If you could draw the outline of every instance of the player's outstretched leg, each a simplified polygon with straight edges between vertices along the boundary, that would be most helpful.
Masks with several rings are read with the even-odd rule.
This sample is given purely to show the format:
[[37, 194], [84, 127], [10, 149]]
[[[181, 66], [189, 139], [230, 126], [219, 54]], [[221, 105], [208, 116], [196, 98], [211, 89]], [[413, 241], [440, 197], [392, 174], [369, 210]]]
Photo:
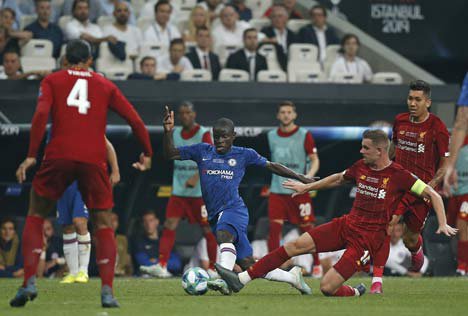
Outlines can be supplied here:
[[[236, 262], [237, 256], [237, 252], [233, 242], [237, 236], [233, 236], [234, 231], [232, 233], [225, 230], [218, 230], [216, 233], [217, 242], [220, 246], [220, 261], [219, 265], [228, 270], [232, 271]], [[231, 295], [232, 291], [224, 280], [220, 279], [216, 279], [218, 280], [208, 281], [208, 288], [212, 290], [217, 291], [224, 295]], [[219, 264], [215, 264], [216, 271], [218, 271], [217, 266]]]
[[424, 264], [424, 255], [422, 246], [423, 244], [423, 239], [419, 232], [414, 232], [407, 228], [403, 238], [404, 243], [406, 247], [411, 253], [411, 266], [409, 270], [413, 272], [419, 272]]
[[381, 248], [377, 253], [373, 259], [373, 274], [372, 283], [370, 291], [371, 294], [383, 294], [383, 275], [384, 267], [387, 261], [389, 255], [390, 243], [390, 236], [387, 236]]
[[108, 308], [119, 307], [119, 304], [113, 295], [113, 284], [116, 255], [116, 243], [113, 230], [111, 227], [111, 215], [110, 208], [106, 210], [92, 210], [91, 213], [93, 217], [93, 224], [95, 228], [96, 250], [96, 258], [102, 285], [101, 292], [101, 299], [102, 307]]
[[21, 307], [25, 305], [28, 300], [34, 300], [37, 296], [37, 291], [35, 283], [37, 268], [43, 247], [43, 227], [44, 219], [47, 215], [54, 205], [54, 201], [45, 198], [38, 195], [32, 187], [30, 195], [30, 201], [28, 214], [22, 236], [22, 252], [24, 263], [24, 278], [22, 286], [18, 291], [14, 298], [10, 302], [10, 306], [15, 307]]

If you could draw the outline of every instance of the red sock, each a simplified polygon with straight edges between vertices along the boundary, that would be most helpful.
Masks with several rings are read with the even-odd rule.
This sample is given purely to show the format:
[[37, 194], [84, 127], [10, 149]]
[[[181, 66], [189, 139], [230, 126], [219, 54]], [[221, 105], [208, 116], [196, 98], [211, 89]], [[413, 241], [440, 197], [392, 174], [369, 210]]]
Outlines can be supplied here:
[[312, 254], [313, 258], [313, 265], [316, 266], [320, 265], [320, 261], [319, 254], [316, 252], [315, 252]]
[[102, 286], [108, 285], [112, 289], [114, 276], [117, 247], [114, 235], [113, 228], [100, 228], [95, 233], [96, 257], [97, 263], [101, 280]]
[[466, 270], [468, 267], [468, 241], [458, 241], [458, 260], [460, 264], [460, 261], [464, 263]]
[[333, 296], [342, 297], [351, 296], [355, 296], [355, 291], [353, 287], [346, 285], [342, 285], [333, 295]]
[[410, 252], [414, 254], [415, 253], [417, 253], [420, 249], [423, 243], [423, 239], [421, 235], [419, 235], [418, 238], [418, 240], [414, 248], [407, 247]]
[[217, 255], [217, 244], [216, 239], [213, 233], [211, 231], [205, 234], [205, 235], [207, 246], [207, 250], [210, 263], [209, 262], [209, 267], [210, 269], [214, 269], [214, 264], [216, 263]]
[[373, 277], [382, 277], [383, 275], [384, 267], [388, 259], [390, 247], [390, 236], [387, 236], [383, 243], [381, 247], [377, 252], [373, 259]]
[[22, 253], [24, 260], [24, 275], [23, 288], [27, 285], [28, 280], [32, 277], [35, 277], [37, 272], [37, 268], [42, 250], [43, 246], [43, 228], [44, 218], [37, 216], [27, 216], [22, 236]]
[[284, 246], [282, 246], [271, 252], [258, 261], [252, 266], [247, 270], [249, 275], [251, 279], [260, 278], [267, 274], [269, 272], [281, 266], [285, 262], [290, 259], [289, 255], [286, 252]]
[[270, 221], [269, 226], [268, 251], [270, 252], [276, 249], [280, 246], [280, 241], [282, 230], [282, 224], [279, 223], [274, 221]]
[[175, 241], [175, 237], [176, 233], [175, 230], [170, 230], [165, 228], [162, 233], [159, 250], [159, 262], [161, 266], [167, 266], [167, 262], [169, 261], [170, 254], [174, 245]]

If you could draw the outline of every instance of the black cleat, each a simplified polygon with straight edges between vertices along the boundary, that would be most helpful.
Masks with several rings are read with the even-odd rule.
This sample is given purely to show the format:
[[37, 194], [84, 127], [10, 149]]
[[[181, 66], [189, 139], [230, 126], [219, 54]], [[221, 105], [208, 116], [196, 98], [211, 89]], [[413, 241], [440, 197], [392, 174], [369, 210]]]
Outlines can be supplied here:
[[113, 295], [112, 293], [112, 289], [108, 286], [103, 286], [102, 290], [101, 291], [101, 304], [103, 308], [118, 308], [121, 306], [120, 305]]
[[216, 263], [215, 268], [218, 273], [222, 279], [226, 282], [230, 289], [234, 292], [239, 292], [244, 286], [240, 281], [238, 275], [234, 272], [225, 268], [224, 268], [220, 265]]
[[37, 290], [35, 286], [33, 285], [29, 285], [26, 287], [21, 287], [19, 288], [17, 293], [14, 298], [10, 301], [10, 306], [13, 307], [21, 307], [25, 306], [28, 301], [33, 301], [37, 296]]
[[355, 285], [355, 289], [359, 292], [359, 296], [361, 296], [365, 294], [366, 290], [366, 288], [364, 284], [362, 283], [360, 284], [356, 286]]

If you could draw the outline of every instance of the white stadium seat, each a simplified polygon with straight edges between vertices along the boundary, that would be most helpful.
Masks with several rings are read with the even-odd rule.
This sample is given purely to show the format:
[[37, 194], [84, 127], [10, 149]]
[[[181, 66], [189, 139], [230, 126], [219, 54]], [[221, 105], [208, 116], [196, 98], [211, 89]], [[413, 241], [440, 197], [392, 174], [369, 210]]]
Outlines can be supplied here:
[[133, 62], [127, 58], [124, 62], [114, 57], [114, 56], [109, 50], [107, 41], [100, 44], [99, 51], [99, 57], [96, 61], [96, 65], [97, 71], [104, 73], [107, 77], [113, 80], [122, 80], [127, 78], [128, 74], [133, 73]]
[[287, 82], [287, 77], [286, 73], [280, 70], [263, 70], [258, 72], [257, 79], [258, 82]]
[[259, 31], [264, 27], [270, 26], [271, 24], [271, 20], [267, 18], [257, 18], [259, 19], [252, 18], [249, 22], [251, 26]]
[[105, 26], [113, 24], [115, 20], [113, 16], [108, 16], [102, 15], [97, 19], [97, 23], [100, 28], [103, 29]]
[[308, 62], [313, 63], [317, 62], [318, 53], [318, 49], [316, 45], [310, 44], [292, 44], [289, 48], [289, 61], [294, 62], [300, 62], [304, 63]]
[[243, 46], [229, 45], [221, 45], [216, 48], [215, 53], [218, 54], [221, 65], [223, 65], [226, 63], [228, 56], [242, 47]]
[[104, 71], [102, 71], [108, 79], [113, 80], [126, 80], [127, 78], [132, 72], [127, 69], [120, 69], [116, 68], [116, 69], [111, 68]]
[[59, 18], [58, 23], [59, 27], [64, 31], [68, 22], [70, 22], [73, 18], [72, 16], [68, 15], [64, 15]]
[[296, 33], [303, 27], [311, 23], [310, 20], [304, 19], [292, 19], [288, 21], [287, 26], [290, 30]]
[[324, 73], [320, 71], [316, 71], [310, 70], [311, 71], [304, 70], [300, 70], [296, 72], [296, 82], [301, 83], [320, 83], [327, 82], [326, 77]]
[[155, 57], [156, 58], [160, 58], [160, 57], [168, 54], [169, 50], [167, 46], [165, 46], [157, 44], [145, 44], [141, 46], [140, 51], [140, 57], [151, 56]]
[[266, 58], [267, 62], [268, 69], [271, 70], [282, 70], [278, 60], [276, 48], [273, 44], [264, 44], [258, 49], [258, 53], [262, 55]]
[[53, 53], [53, 44], [51, 41], [43, 39], [31, 39], [21, 49], [21, 55], [23, 56], [36, 57], [52, 57]]
[[298, 73], [303, 72], [321, 73], [321, 65], [317, 62], [298, 62], [290, 61], [288, 64], [288, 78], [289, 82], [297, 82], [297, 77]]
[[328, 75], [332, 66], [336, 59], [340, 54], [339, 51], [341, 47], [340, 45], [328, 45], [326, 48], [326, 57], [323, 63], [324, 72]]
[[140, 16], [141, 9], [142, 9], [146, 2], [145, 0], [130, 0], [131, 5], [133, 9], [135, 16]]
[[360, 77], [356, 75], [352, 74], [340, 73], [338, 73], [331, 77], [330, 78], [330, 82], [336, 83], [355, 84], [362, 83]]
[[172, 0], [179, 8], [180, 6], [181, 11], [191, 11], [197, 4], [197, 0]]
[[21, 64], [23, 71], [23, 72], [40, 71], [51, 71], [55, 69], [56, 67], [56, 61], [54, 58], [50, 57], [37, 57], [23, 56], [25, 57], [21, 57]]
[[138, 28], [140, 29], [143, 34], [149, 26], [150, 27], [151, 25], [155, 20], [154, 16], [150, 16], [152, 17], [142, 17], [138, 18], [137, 23], [136, 23]]
[[37, 15], [22, 15], [20, 19], [20, 29], [22, 30], [27, 26], [32, 23], [36, 21], [37, 17]]
[[252, 10], [252, 14], [253, 18], [257, 19], [263, 17], [265, 12], [272, 6], [273, 2], [273, 0], [246, 0], [246, 6]]
[[245, 82], [249, 81], [250, 76], [248, 72], [243, 70], [232, 69], [228, 69], [224, 68], [226, 69], [222, 69], [219, 75], [219, 81], [232, 82]]
[[187, 71], [183, 71], [181, 74], [181, 81], [212, 81], [212, 74], [210, 71], [203, 69], [192, 69], [194, 70]]
[[374, 74], [371, 82], [374, 84], [402, 84], [403, 82], [402, 76], [398, 73], [394, 72], [378, 72]]

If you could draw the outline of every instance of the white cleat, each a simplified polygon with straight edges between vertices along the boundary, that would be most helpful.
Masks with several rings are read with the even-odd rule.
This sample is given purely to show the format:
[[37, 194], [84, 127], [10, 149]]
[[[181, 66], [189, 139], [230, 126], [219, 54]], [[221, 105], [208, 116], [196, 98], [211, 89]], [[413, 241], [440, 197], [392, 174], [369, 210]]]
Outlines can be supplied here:
[[168, 278], [172, 277], [172, 275], [167, 269], [167, 267], [164, 267], [159, 264], [155, 264], [157, 265], [145, 266], [140, 266], [140, 271], [142, 272], [158, 278]]
[[215, 280], [220, 278], [219, 274], [214, 270], [212, 269], [208, 269], [207, 272], [210, 278], [210, 280]]
[[312, 291], [305, 281], [302, 274], [302, 268], [298, 266], [294, 266], [289, 272], [295, 276], [296, 281], [294, 285], [291, 285], [295, 288], [302, 294], [305, 295], [311, 295]]

